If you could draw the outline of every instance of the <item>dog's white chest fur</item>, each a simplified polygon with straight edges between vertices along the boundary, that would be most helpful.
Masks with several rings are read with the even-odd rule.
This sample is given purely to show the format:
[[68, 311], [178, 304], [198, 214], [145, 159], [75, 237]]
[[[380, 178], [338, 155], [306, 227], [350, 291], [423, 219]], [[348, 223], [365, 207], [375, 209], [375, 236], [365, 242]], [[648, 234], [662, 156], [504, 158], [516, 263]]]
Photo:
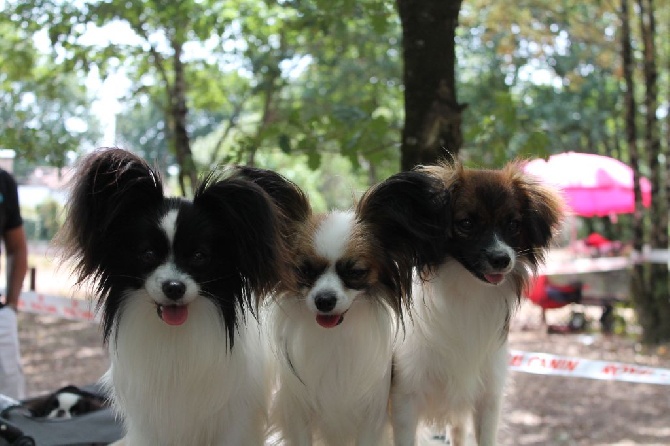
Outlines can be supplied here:
[[442, 428], [449, 422], [460, 421], [482, 403], [482, 395], [499, 393], [506, 377], [507, 347], [505, 325], [513, 308], [516, 297], [511, 283], [504, 283], [498, 286], [487, 285], [475, 278], [456, 261], [449, 261], [442, 265], [430, 281], [415, 284], [415, 299], [412, 318], [405, 338], [397, 350], [395, 356], [397, 377], [394, 381], [394, 417], [403, 420], [403, 411], [414, 411], [419, 420]]
[[273, 417], [276, 424], [280, 425], [289, 444], [311, 444], [313, 431], [328, 445], [346, 445], [367, 434], [374, 438], [385, 423], [391, 376], [391, 355], [394, 338], [394, 326], [387, 311], [377, 303], [366, 300], [355, 302], [341, 325], [328, 329], [321, 327], [315, 322], [313, 313], [309, 311], [301, 300], [285, 299], [272, 307], [273, 337], [278, 364], [280, 385], [274, 402]]
[[155, 308], [144, 299], [130, 298], [119, 323], [118, 337], [110, 342], [111, 367], [105, 378], [107, 386], [112, 393], [117, 408], [125, 418], [128, 431], [126, 443], [132, 446], [201, 444], [206, 445], [226, 445], [263, 443], [258, 433], [262, 432], [268, 391], [268, 381], [258, 324], [250, 314], [240, 324], [232, 350], [227, 349], [225, 328], [215, 306], [207, 299], [198, 299], [190, 305], [189, 321], [178, 327], [169, 326], [157, 317]]

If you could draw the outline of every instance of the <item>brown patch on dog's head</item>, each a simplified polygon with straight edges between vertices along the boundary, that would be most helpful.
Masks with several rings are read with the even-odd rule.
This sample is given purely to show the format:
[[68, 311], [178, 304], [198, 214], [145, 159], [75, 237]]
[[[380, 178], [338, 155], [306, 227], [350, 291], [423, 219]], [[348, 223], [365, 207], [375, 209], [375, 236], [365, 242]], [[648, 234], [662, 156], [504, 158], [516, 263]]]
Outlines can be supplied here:
[[283, 293], [299, 294], [301, 290], [312, 286], [320, 274], [328, 267], [329, 260], [317, 253], [314, 244], [314, 235], [317, 229], [325, 217], [325, 214], [310, 214], [308, 217], [295, 225], [295, 230], [291, 236], [290, 241], [294, 280], [289, 283], [285, 283], [281, 290]]

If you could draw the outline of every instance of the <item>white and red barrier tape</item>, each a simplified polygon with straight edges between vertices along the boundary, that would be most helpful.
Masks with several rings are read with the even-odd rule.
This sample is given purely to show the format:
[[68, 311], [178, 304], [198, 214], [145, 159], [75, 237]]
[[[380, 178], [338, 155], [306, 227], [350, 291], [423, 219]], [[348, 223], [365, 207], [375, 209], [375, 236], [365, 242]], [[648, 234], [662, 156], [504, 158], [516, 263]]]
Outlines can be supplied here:
[[18, 306], [19, 310], [32, 313], [47, 314], [56, 316], [67, 319], [78, 320], [84, 320], [92, 322], [96, 320], [95, 308], [95, 304], [88, 300], [50, 295], [30, 291], [21, 293]]
[[515, 350], [510, 352], [510, 359], [509, 366], [510, 370], [537, 374], [580, 377], [601, 380], [609, 380], [653, 384], [670, 385], [670, 370], [639, 365], [562, 356], [543, 353], [524, 352]]
[[[639, 365], [562, 356], [544, 353], [526, 352], [513, 349], [510, 353], [509, 370], [537, 374], [561, 376], [568, 376], [595, 379], [666, 385], [670, 385], [670, 370]], [[67, 319], [76, 320], [97, 321], [94, 304], [88, 300], [49, 295], [33, 292], [22, 292], [19, 304], [19, 310], [28, 312], [53, 315]]]

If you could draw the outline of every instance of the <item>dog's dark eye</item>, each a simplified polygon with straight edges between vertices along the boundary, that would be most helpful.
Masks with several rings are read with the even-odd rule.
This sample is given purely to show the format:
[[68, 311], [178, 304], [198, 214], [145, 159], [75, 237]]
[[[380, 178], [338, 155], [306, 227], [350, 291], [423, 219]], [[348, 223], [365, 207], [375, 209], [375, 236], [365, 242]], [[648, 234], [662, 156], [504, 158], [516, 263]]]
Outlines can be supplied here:
[[321, 274], [325, 268], [316, 265], [309, 261], [303, 261], [298, 268], [298, 274], [301, 284], [308, 286], [314, 283]]
[[304, 280], [311, 281], [315, 280], [318, 276], [316, 269], [312, 264], [308, 262], [303, 262], [300, 266], [298, 271], [300, 275]]
[[148, 248], [142, 251], [141, 251], [138, 257], [141, 262], [147, 265], [151, 265], [155, 264], [158, 260], [158, 256], [156, 252], [152, 249]]
[[355, 281], [361, 280], [367, 277], [369, 270], [367, 269], [359, 268], [357, 269], [352, 269], [343, 272], [343, 275], [346, 280], [350, 280]]
[[190, 262], [193, 267], [201, 267], [207, 265], [209, 261], [209, 255], [201, 251], [196, 251], [191, 257]]
[[349, 269], [339, 270], [338, 273], [341, 279], [348, 288], [355, 289], [365, 289], [368, 285], [367, 280], [370, 270], [365, 268], [353, 268]]
[[464, 218], [464, 219], [459, 220], [456, 222], [457, 228], [458, 229], [463, 232], [467, 232], [471, 231], [474, 227], [474, 224], [472, 220], [468, 218]]
[[336, 268], [337, 273], [340, 278], [348, 288], [360, 290], [365, 288], [369, 285], [368, 280], [370, 273], [369, 263], [359, 260], [353, 260], [348, 260], [337, 261]]

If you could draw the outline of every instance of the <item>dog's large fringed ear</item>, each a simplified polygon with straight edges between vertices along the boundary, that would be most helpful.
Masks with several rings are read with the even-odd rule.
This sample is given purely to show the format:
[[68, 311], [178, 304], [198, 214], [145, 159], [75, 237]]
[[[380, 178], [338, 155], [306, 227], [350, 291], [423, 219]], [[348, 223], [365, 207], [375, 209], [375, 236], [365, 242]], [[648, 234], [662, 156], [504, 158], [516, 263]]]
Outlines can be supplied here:
[[295, 270], [300, 266], [296, 263], [300, 260], [294, 255], [296, 239], [301, 230], [302, 225], [308, 220], [312, 212], [307, 196], [298, 185], [276, 172], [271, 170], [242, 166], [236, 168], [242, 176], [260, 186], [269, 196], [275, 204], [279, 216], [282, 241], [281, 251], [285, 253], [283, 262], [278, 266], [280, 277], [281, 289], [297, 289]]
[[262, 189], [266, 191], [273, 201], [278, 207], [285, 224], [289, 227], [296, 223], [301, 223], [305, 221], [311, 213], [310, 205], [306, 195], [298, 185], [278, 173], [271, 170], [257, 168], [244, 166], [240, 166], [236, 168], [242, 176], [259, 185]]
[[72, 181], [71, 193], [66, 206], [66, 218], [63, 226], [57, 237], [57, 241], [63, 248], [65, 257], [77, 260], [76, 268], [79, 282], [97, 273], [102, 252], [106, 250], [105, 243], [107, 232], [114, 223], [128, 217], [126, 210], [157, 205], [163, 200], [163, 188], [159, 174], [154, 170], [140, 157], [128, 151], [117, 148], [106, 148], [97, 150], [83, 158], [77, 169]]
[[[519, 188], [525, 195], [527, 205], [524, 213], [525, 225], [528, 229], [529, 245], [543, 250], [549, 247], [550, 242], [558, 229], [565, 215], [565, 202], [559, 191], [522, 172], [522, 163], [514, 162], [509, 164], [506, 168], [511, 169]], [[536, 261], [541, 259], [540, 251], [534, 250], [535, 254], [531, 260]]]
[[384, 249], [398, 265], [402, 290], [409, 297], [411, 290], [413, 267], [421, 271], [426, 267], [430, 268], [442, 262], [445, 254], [445, 232], [448, 226], [448, 195], [442, 184], [437, 178], [419, 171], [400, 172], [369, 189], [358, 202], [356, 212], [360, 220], [366, 224], [381, 243]]
[[281, 265], [285, 262], [282, 238], [280, 230], [280, 216], [274, 204], [266, 192], [257, 184], [241, 175], [239, 171], [234, 168], [211, 173], [204, 179], [196, 191], [193, 204], [211, 214], [220, 227], [220, 234], [227, 242], [228, 246], [220, 247], [229, 251], [239, 275], [240, 283], [239, 293], [236, 297], [240, 306], [249, 306], [253, 312], [261, 299], [275, 288], [280, 279]]
[[271, 170], [245, 166], [240, 166], [236, 168], [241, 176], [255, 183], [265, 190], [280, 209], [284, 217], [297, 222], [301, 222], [307, 219], [311, 211], [309, 203], [305, 194], [297, 184], [276, 172]]

